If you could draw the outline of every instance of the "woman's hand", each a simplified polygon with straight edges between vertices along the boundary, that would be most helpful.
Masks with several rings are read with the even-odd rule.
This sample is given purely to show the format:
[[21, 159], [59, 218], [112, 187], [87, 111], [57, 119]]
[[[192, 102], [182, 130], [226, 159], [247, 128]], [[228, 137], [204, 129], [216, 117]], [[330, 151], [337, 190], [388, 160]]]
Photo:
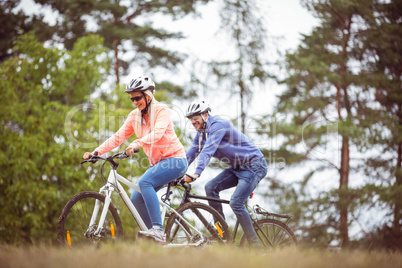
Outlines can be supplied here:
[[133, 148], [129, 146], [129, 147], [126, 148], [125, 153], [128, 155], [126, 156], [130, 156], [134, 154], [134, 149]]
[[85, 160], [89, 160], [94, 154], [89, 152], [85, 152], [83, 156], [84, 161]]

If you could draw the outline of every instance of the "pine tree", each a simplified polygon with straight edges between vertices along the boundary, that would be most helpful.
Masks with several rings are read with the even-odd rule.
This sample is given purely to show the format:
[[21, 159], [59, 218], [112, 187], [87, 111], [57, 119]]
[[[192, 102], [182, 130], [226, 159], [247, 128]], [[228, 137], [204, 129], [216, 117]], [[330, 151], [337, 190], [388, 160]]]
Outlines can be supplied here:
[[[373, 1], [373, 5], [366, 5], [360, 12], [362, 18], [367, 26], [360, 31], [359, 39], [361, 43], [361, 49], [367, 63], [364, 78], [367, 82], [367, 91], [374, 92], [375, 101], [381, 106], [373, 106], [371, 111], [364, 113], [367, 123], [369, 146], [373, 146], [380, 151], [381, 155], [367, 159], [366, 164], [366, 171], [367, 175], [376, 179], [381, 178], [376, 189], [380, 202], [387, 204], [393, 215], [392, 224], [385, 223], [382, 229], [383, 237], [381, 243], [387, 247], [402, 250], [402, 134], [402, 60], [402, 5], [401, 1], [379, 2]], [[389, 130], [389, 135], [384, 135], [384, 129]]]
[[1, 62], [13, 56], [12, 51], [13, 46], [19, 35], [25, 32], [34, 31], [38, 39], [42, 42], [51, 39], [54, 32], [53, 28], [43, 21], [43, 15], [34, 15], [28, 16], [22, 11], [14, 12], [15, 8], [20, 4], [20, 0], [14, 0], [12, 1], [0, 1], [0, 26], [1, 24], [0, 33], [0, 62]]
[[[362, 18], [370, 13], [375, 19], [375, 15], [369, 8], [377, 3], [373, 1], [315, 0], [302, 2], [320, 21], [320, 25], [314, 28], [311, 34], [305, 36], [296, 51], [287, 53], [284, 66], [287, 73], [281, 81], [288, 89], [279, 96], [274, 118], [284, 117], [285, 119], [278, 123], [274, 132], [268, 134], [280, 138], [284, 141], [276, 153], [285, 156], [288, 164], [319, 160], [323, 164], [307, 175], [301, 183], [301, 190], [315, 173], [332, 167], [337, 170], [339, 183], [338, 189], [319, 193], [316, 198], [306, 197], [303, 203], [312, 223], [317, 224], [306, 228], [312, 235], [319, 226], [321, 234], [328, 235], [328, 230], [335, 228], [337, 237], [342, 247], [349, 246], [349, 225], [352, 221], [349, 216], [360, 206], [359, 202], [367, 203], [372, 194], [368, 192], [370, 185], [353, 188], [349, 188], [350, 176], [363, 165], [364, 157], [358, 154], [369, 146], [366, 138], [368, 132], [366, 128], [368, 124], [375, 125], [379, 118], [368, 116], [373, 110], [373, 96], [367, 88], [376, 86], [375, 82], [369, 85], [367, 77], [367, 51], [361, 41], [361, 32], [369, 26]], [[336, 158], [328, 158], [329, 152], [325, 150], [332, 132], [339, 134], [340, 144], [338, 149], [339, 163]], [[316, 218], [325, 218], [325, 222], [317, 223]], [[312, 215], [313, 211], [320, 213], [321, 217]], [[351, 153], [357, 155], [352, 162]], [[338, 212], [337, 217], [332, 213], [334, 209]], [[335, 237], [328, 236], [328, 242]], [[337, 142], [338, 136], [332, 142]]]
[[[159, 66], [165, 68], [173, 68], [178, 64], [183, 61], [184, 56], [176, 52], [167, 50], [160, 44], [167, 40], [184, 38], [181, 33], [171, 32], [164, 29], [158, 29], [154, 27], [148, 17], [153, 14], [160, 13], [172, 16], [174, 18], [179, 18], [191, 13], [196, 12], [197, 3], [208, 3], [209, 0], [168, 1], [154, 0], [127, 1], [113, 0], [60, 0], [56, 1], [48, 0], [35, 0], [35, 2], [44, 5], [48, 5], [58, 13], [60, 17], [57, 24], [58, 32], [57, 30], [58, 41], [62, 42], [67, 49], [71, 49], [77, 38], [84, 36], [89, 32], [93, 32], [98, 34], [104, 38], [106, 47], [113, 51], [113, 68], [117, 86], [120, 82], [120, 76], [126, 74], [130, 65], [134, 64], [145, 68], [149, 67], [153, 68]], [[95, 24], [95, 29], [89, 29], [88, 24]]]
[[233, 47], [235, 52], [232, 59], [220, 61], [213, 61], [209, 63], [212, 69], [212, 73], [217, 79], [221, 87], [226, 88], [233, 94], [237, 94], [240, 98], [240, 128], [243, 133], [246, 133], [246, 114], [247, 106], [250, 102], [253, 90], [255, 90], [253, 83], [257, 81], [263, 82], [267, 79], [266, 60], [263, 56], [265, 51], [266, 32], [258, 6], [256, 1], [234, 0], [224, 0], [220, 10], [221, 24], [221, 32], [228, 32], [234, 45]]

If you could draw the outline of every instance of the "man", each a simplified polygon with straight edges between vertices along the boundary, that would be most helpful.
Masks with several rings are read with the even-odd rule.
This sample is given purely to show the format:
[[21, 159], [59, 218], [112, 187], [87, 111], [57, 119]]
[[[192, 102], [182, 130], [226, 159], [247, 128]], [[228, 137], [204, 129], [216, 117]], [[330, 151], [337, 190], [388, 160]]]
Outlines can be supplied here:
[[[234, 187], [236, 188], [230, 200], [230, 205], [238, 220], [250, 245], [253, 246], [258, 246], [259, 242], [255, 233], [250, 216], [245, 207], [245, 203], [260, 181], [267, 173], [267, 164], [261, 152], [251, 141], [248, 137], [234, 128], [232, 124], [218, 116], [213, 116], [209, 113], [212, 109], [203, 101], [194, 101], [189, 106], [186, 113], [186, 117], [190, 119], [193, 125], [198, 132], [191, 147], [186, 154], [189, 166], [198, 155], [199, 159], [193, 178], [198, 178], [209, 162], [212, 156], [232, 167], [226, 169], [206, 184], [205, 189], [207, 196], [218, 198], [220, 191]], [[209, 204], [216, 209], [224, 217], [221, 203], [213, 202]], [[192, 178], [186, 175], [185, 182], [192, 182]]]

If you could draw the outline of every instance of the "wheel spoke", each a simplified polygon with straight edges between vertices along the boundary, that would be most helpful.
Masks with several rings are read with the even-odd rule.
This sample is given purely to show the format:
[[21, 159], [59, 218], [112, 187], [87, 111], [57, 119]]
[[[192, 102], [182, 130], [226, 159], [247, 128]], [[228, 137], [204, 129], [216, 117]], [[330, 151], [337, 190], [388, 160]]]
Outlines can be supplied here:
[[[193, 203], [187, 203], [178, 208], [177, 212], [184, 218], [187, 223], [183, 222], [183, 220], [178, 220], [178, 216], [174, 214], [167, 223], [166, 228], [167, 242], [173, 244], [181, 244], [185, 243], [189, 244], [206, 243], [223, 243], [230, 240], [230, 232], [227, 226], [227, 224], [219, 213], [211, 207], [205, 204], [195, 202]], [[221, 237], [218, 230], [215, 226], [215, 219], [218, 219], [219, 227], [223, 237]]]
[[[256, 232], [261, 245], [270, 250], [282, 248], [288, 246], [297, 246], [297, 242], [296, 238], [294, 234], [285, 223], [274, 219], [261, 219], [263, 220], [258, 220], [255, 226]], [[247, 242], [245, 237], [243, 234], [240, 244], [244, 246]]]
[[[104, 202], [104, 196], [94, 192], [82, 192], [69, 200], [66, 205], [59, 219], [58, 226], [58, 237], [61, 244], [68, 244], [72, 246], [79, 246], [80, 244], [97, 243], [100, 241], [115, 240], [112, 238], [121, 238], [123, 233], [120, 218], [116, 210], [113, 205], [109, 206], [104, 225], [100, 236], [95, 236], [94, 232], [98, 227], [95, 225], [88, 229], [95, 205], [95, 201], [99, 200], [101, 204], [99, 212], [101, 212]], [[95, 224], [99, 222], [101, 213], [98, 214]]]

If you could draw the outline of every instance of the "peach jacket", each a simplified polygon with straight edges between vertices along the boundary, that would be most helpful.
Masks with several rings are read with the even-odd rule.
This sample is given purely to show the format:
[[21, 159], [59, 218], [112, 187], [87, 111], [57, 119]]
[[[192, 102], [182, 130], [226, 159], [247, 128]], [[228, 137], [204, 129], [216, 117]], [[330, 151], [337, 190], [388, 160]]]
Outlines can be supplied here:
[[[160, 104], [158, 101], [155, 111], [155, 123], [154, 130], [151, 131], [150, 121], [145, 123], [141, 126], [142, 134], [136, 133], [138, 138], [129, 145], [134, 149], [142, 147], [146, 155], [147, 155], [152, 166], [165, 159], [171, 157], [180, 158], [184, 158], [186, 157], [184, 148], [177, 136], [174, 130], [174, 126], [170, 117], [169, 109], [166, 105]], [[101, 155], [119, 146], [135, 132], [135, 124], [142, 124], [138, 120], [137, 113], [141, 112], [137, 108], [130, 113], [123, 125], [119, 130], [95, 150]]]

